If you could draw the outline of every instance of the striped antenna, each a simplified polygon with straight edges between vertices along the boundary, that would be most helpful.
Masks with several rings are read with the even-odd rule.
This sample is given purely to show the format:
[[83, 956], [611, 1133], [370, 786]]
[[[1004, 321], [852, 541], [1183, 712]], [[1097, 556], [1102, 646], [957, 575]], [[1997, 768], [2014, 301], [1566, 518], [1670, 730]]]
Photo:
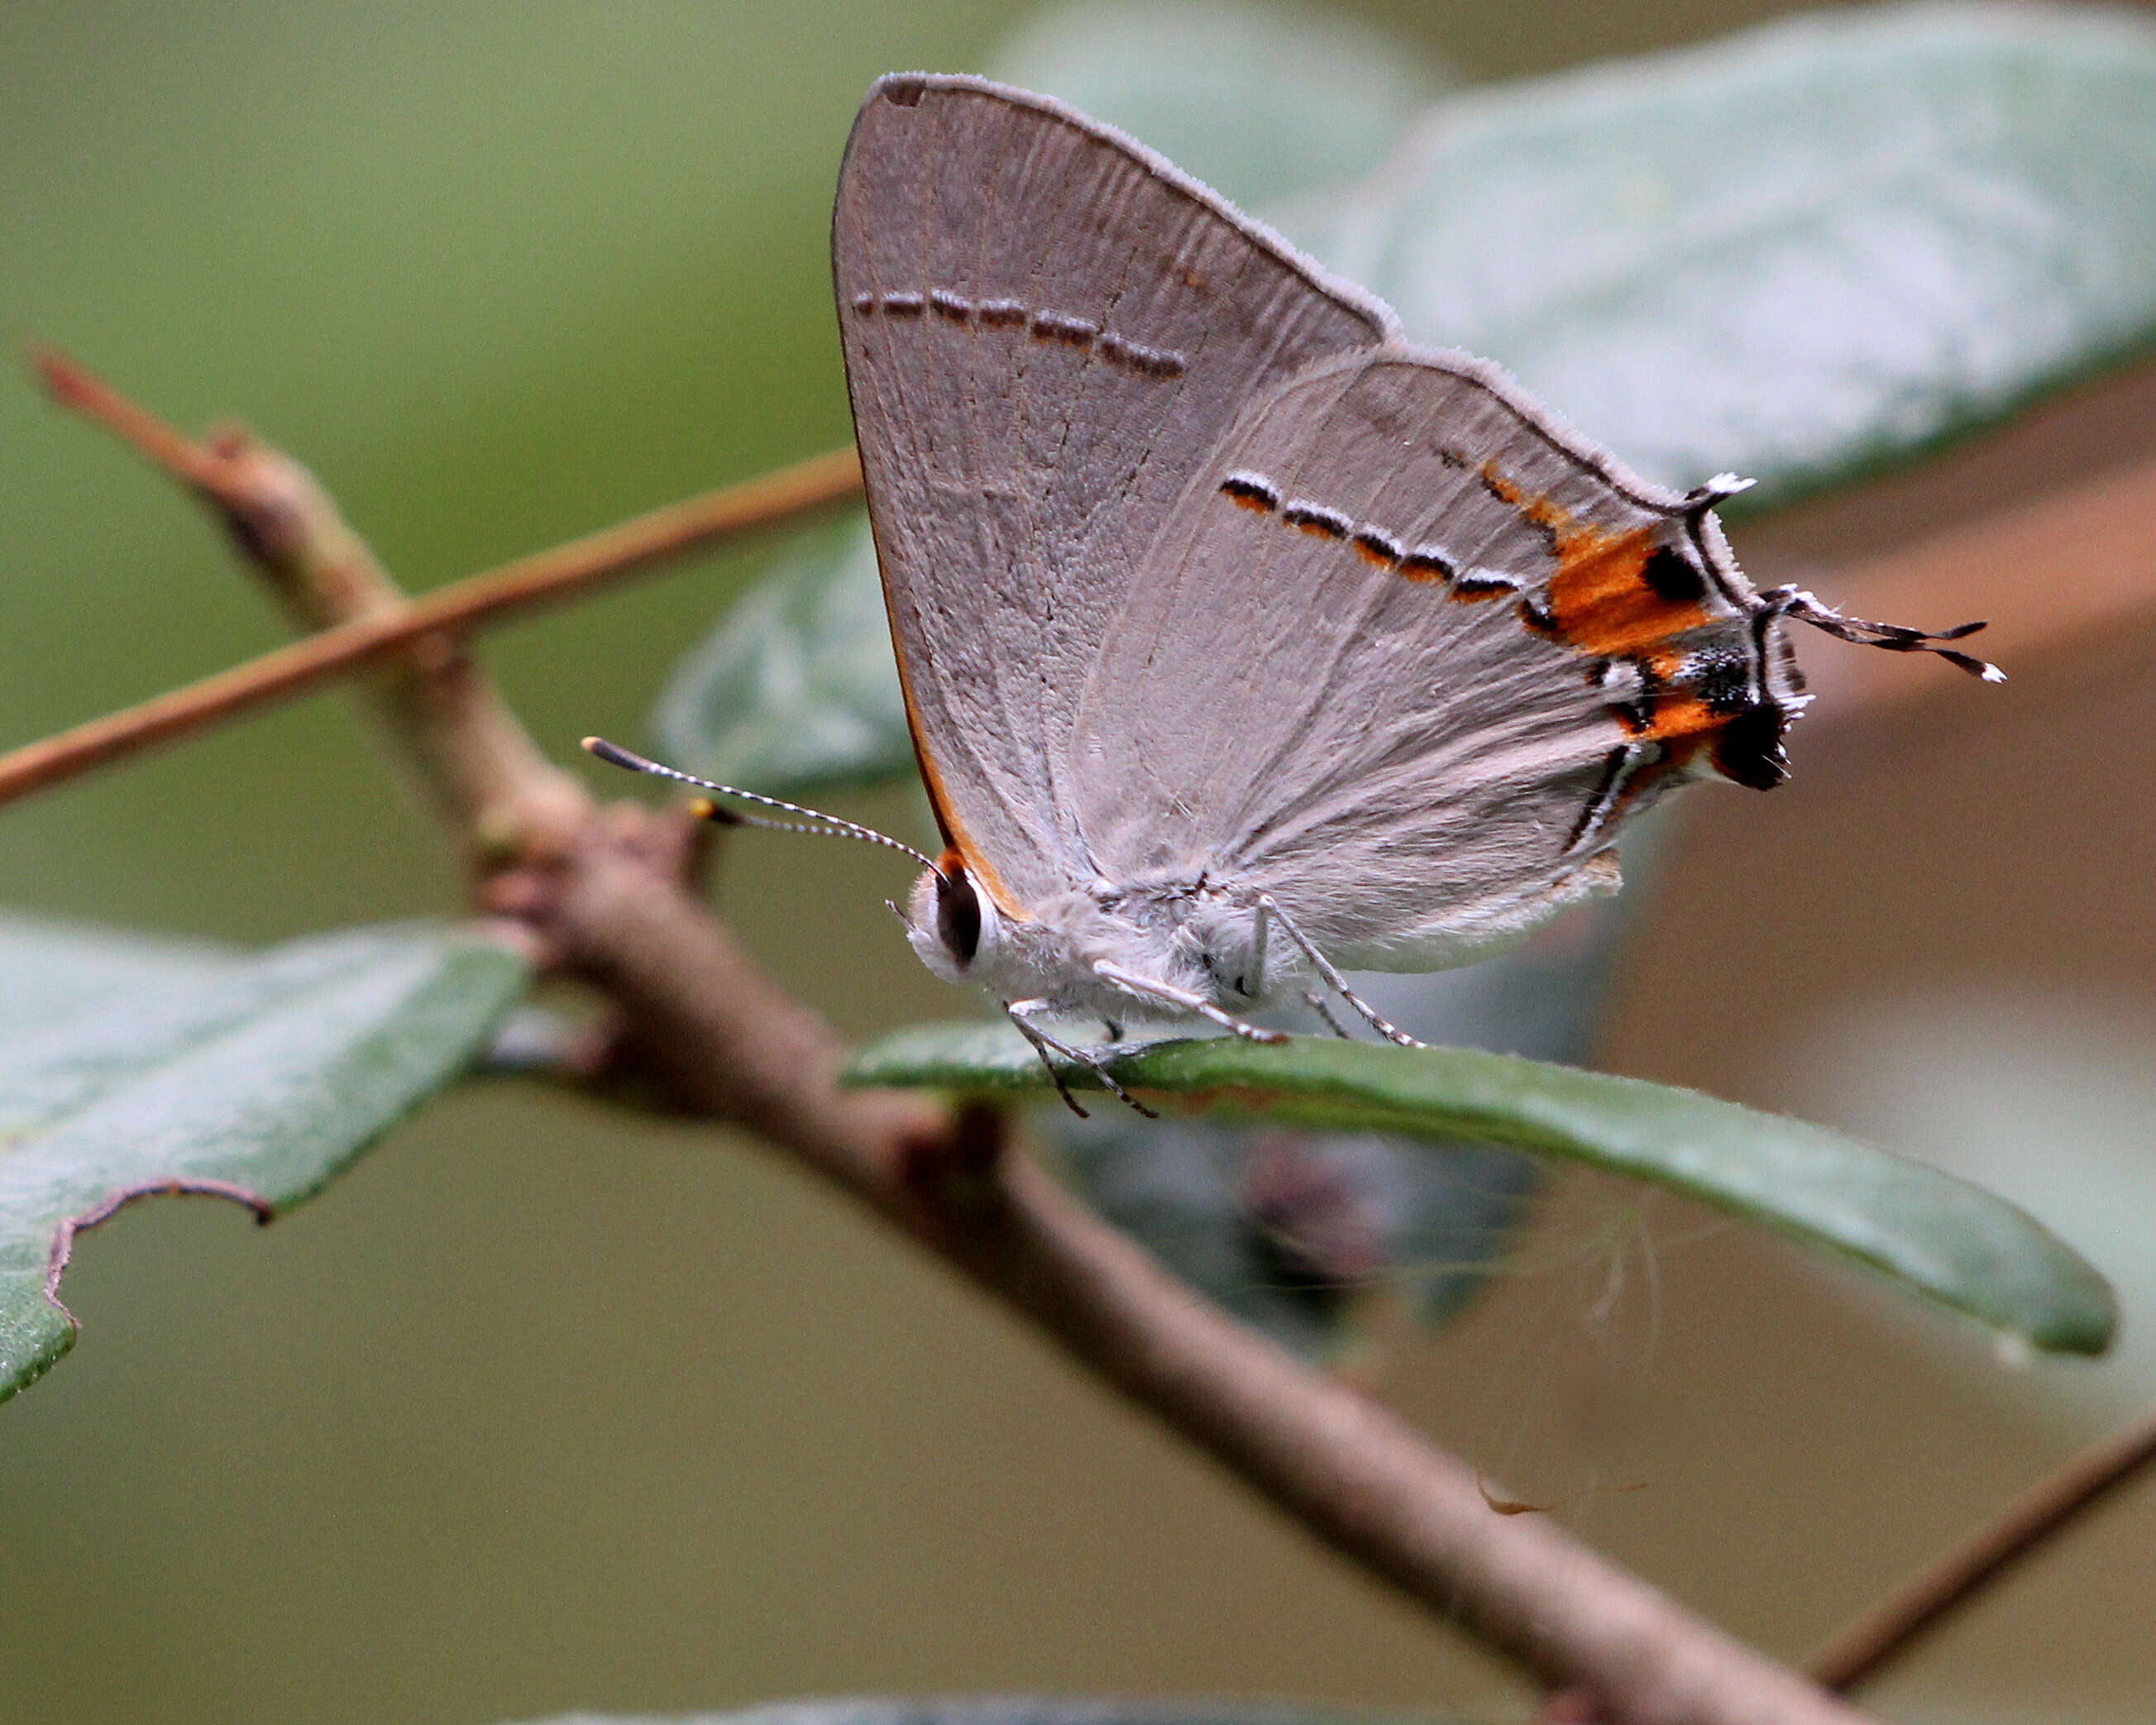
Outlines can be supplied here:
[[1888, 650], [1931, 653], [1985, 682], [2004, 683], [2006, 675], [1993, 664], [1943, 644], [1973, 634], [1988, 627], [1984, 621], [1974, 621], [1939, 631], [1923, 631], [1904, 626], [1881, 624], [1849, 617], [1820, 602], [1814, 594], [1789, 585], [1772, 589], [1761, 596], [1773, 612], [1791, 617], [1843, 640]]
[[935, 860], [911, 846], [867, 827], [798, 804], [702, 778], [652, 761], [598, 737], [586, 737], [581, 746], [593, 757], [622, 768], [672, 780], [713, 793], [798, 815], [820, 824], [770, 820], [726, 809], [701, 798], [692, 808], [701, 817], [724, 824], [738, 824], [768, 830], [848, 838], [896, 850], [941, 874]]

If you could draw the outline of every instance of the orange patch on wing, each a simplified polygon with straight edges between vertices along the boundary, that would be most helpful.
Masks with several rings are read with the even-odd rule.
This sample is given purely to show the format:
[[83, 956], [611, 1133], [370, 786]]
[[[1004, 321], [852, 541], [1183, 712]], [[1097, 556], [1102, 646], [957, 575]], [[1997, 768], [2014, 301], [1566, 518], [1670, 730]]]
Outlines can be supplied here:
[[1655, 700], [1650, 721], [1641, 735], [1650, 739], [1666, 742], [1682, 740], [1691, 746], [1685, 752], [1688, 761], [1707, 734], [1717, 731], [1727, 721], [1727, 716], [1715, 713], [1705, 702], [1692, 696], [1672, 694]]
[[1705, 624], [1710, 619], [1697, 598], [1671, 598], [1656, 591], [1645, 575], [1655, 546], [1651, 526], [1616, 532], [1579, 521], [1545, 495], [1530, 496], [1486, 463], [1481, 474], [1490, 491], [1550, 532], [1559, 565], [1548, 583], [1547, 606], [1553, 633], [1568, 644], [1604, 657], [1647, 658], [1659, 644]]

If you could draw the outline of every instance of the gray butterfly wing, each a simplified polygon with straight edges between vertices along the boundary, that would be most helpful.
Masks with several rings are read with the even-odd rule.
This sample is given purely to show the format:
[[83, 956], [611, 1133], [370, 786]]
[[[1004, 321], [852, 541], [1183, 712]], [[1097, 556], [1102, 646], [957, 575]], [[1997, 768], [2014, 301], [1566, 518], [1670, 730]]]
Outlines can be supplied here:
[[1486, 362], [1397, 348], [1322, 363], [1253, 403], [1192, 478], [1111, 630], [1084, 699], [1076, 741], [1081, 825], [1100, 872], [1124, 886], [1204, 880], [1229, 892], [1268, 891], [1337, 962], [1370, 968], [1425, 968], [1515, 937], [1564, 901], [1615, 884], [1607, 845], [1619, 821], [1670, 782], [1743, 744], [1737, 721], [1771, 705], [1769, 642], [1759, 600], [1737, 572], [1702, 502], [1645, 485], [1564, 431]]
[[1376, 301], [1329, 278], [1143, 147], [1044, 98], [966, 78], [909, 74], [880, 81], [858, 117], [840, 177], [833, 234], [838, 307], [869, 502], [916, 747], [947, 839], [1009, 915], [1090, 876], [1077, 842], [1066, 778], [1075, 707], [1134, 570], [1198, 467], [1247, 401], [1324, 355], [1375, 346], [1389, 335], [1390, 316]]

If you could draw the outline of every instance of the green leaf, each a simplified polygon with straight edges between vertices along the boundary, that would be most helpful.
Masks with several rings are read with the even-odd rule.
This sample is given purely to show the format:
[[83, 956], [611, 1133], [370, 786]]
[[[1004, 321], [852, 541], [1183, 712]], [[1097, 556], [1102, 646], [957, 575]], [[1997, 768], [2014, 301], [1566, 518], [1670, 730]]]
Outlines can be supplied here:
[[2125, 11], [1925, 5], [1800, 17], [1702, 47], [1469, 93], [1438, 104], [1361, 187], [1263, 211], [1333, 267], [1389, 299], [1416, 338], [1493, 356], [1581, 429], [1650, 476], [1682, 486], [1730, 469], [1759, 479], [1750, 508], [1856, 476], [1999, 419], [2035, 394], [2156, 340], [2156, 26]]
[[1251, 204], [1344, 181], [1377, 167], [1413, 116], [1453, 81], [1411, 44], [1338, 13], [1291, 6], [1195, 0], [1163, 6], [1152, 0], [1090, 0], [1045, 11], [1004, 44], [987, 69], [998, 80], [1057, 96], [1086, 114], [1129, 132], [1235, 202]]
[[531, 1725], [1439, 1725], [1432, 1716], [1376, 1712], [1314, 1705], [1221, 1701], [1183, 1702], [1015, 1696], [984, 1698], [848, 1698], [779, 1702], [735, 1711], [688, 1715], [604, 1715], [585, 1712], [559, 1716]]
[[676, 667], [657, 703], [651, 723], [661, 752], [671, 763], [706, 778], [791, 798], [902, 777], [913, 772], [913, 757], [873, 548], [864, 515], [846, 528], [822, 531], [797, 542], [724, 617], [714, 632]]
[[5, 918], [0, 925], [0, 1400], [33, 1382], [72, 1345], [75, 1326], [55, 1296], [73, 1235], [135, 1197], [161, 1192], [208, 1192], [249, 1204], [266, 1220], [315, 1194], [382, 1132], [464, 1068], [528, 981], [525, 963], [501, 946], [459, 932], [407, 927], [358, 930], [247, 954]]
[[[1261, 1046], [1232, 1040], [1162, 1043], [1118, 1058], [1111, 1069], [1126, 1086], [1188, 1112], [1337, 1129], [1487, 1141], [1557, 1156], [1661, 1185], [1777, 1230], [1800, 1243], [1857, 1260], [2000, 1332], [2048, 1350], [2096, 1354], [2107, 1346], [2116, 1322], [2112, 1291], [2094, 1270], [2026, 1214], [1961, 1180], [1816, 1127], [1682, 1090], [1476, 1050], [1424, 1050], [1298, 1037], [1286, 1045]], [[1049, 1083], [1040, 1061], [1014, 1029], [977, 1023], [902, 1031], [855, 1055], [847, 1074], [852, 1084], [925, 1086], [990, 1096], [1039, 1095]], [[1097, 1087], [1082, 1071], [1070, 1081]]]

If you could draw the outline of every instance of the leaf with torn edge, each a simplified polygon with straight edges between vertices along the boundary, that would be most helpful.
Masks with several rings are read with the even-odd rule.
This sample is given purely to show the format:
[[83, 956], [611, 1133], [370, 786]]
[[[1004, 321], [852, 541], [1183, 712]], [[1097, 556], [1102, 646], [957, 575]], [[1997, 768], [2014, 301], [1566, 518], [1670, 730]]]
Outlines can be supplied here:
[[7, 918], [0, 927], [0, 1400], [32, 1383], [72, 1346], [76, 1328], [56, 1296], [74, 1235], [136, 1197], [159, 1193], [214, 1194], [249, 1206], [265, 1221], [317, 1192], [387, 1128], [461, 1071], [529, 981], [525, 962], [502, 947], [467, 932], [412, 926], [353, 930], [247, 954]]
[[[1122, 1055], [1111, 1070], [1132, 1091], [1183, 1111], [1328, 1128], [1503, 1143], [1656, 1183], [1769, 1228], [1806, 1245], [1858, 1261], [2003, 1333], [2046, 1350], [2096, 1354], [2109, 1345], [2117, 1317], [2112, 1293], [2097, 1271], [2025, 1213], [1958, 1178], [1817, 1127], [1674, 1087], [1471, 1050], [1427, 1050], [1299, 1037], [1282, 1046], [1226, 1040], [1162, 1042]], [[1040, 1095], [1050, 1081], [1030, 1047], [1009, 1027], [973, 1023], [902, 1031], [855, 1055], [846, 1072], [850, 1084], [932, 1087], [991, 1096]], [[1076, 1072], [1070, 1082], [1097, 1088], [1091, 1074]]]

